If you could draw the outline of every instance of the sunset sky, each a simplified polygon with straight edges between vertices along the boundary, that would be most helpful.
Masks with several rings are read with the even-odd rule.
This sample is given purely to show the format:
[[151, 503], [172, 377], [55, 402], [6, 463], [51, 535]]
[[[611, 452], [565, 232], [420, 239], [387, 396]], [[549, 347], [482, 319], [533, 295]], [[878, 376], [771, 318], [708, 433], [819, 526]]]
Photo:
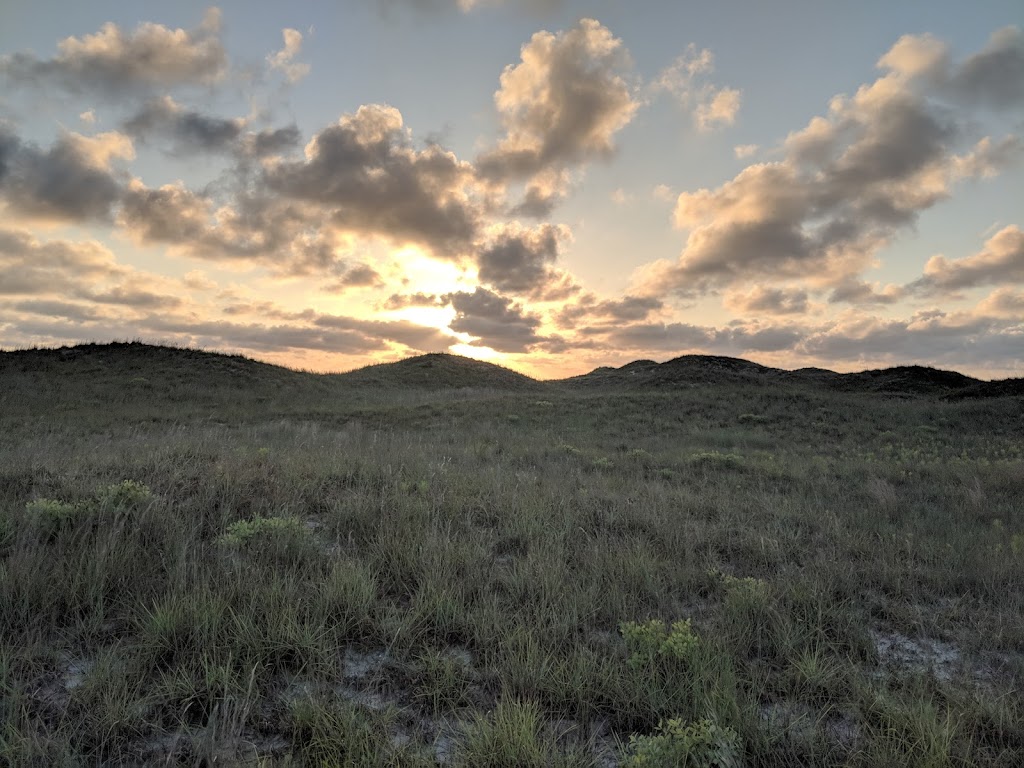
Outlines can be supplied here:
[[786, 368], [817, 366], [843, 371], [919, 362], [987, 378], [1024, 375], [1024, 7], [1020, 2], [675, 2], [595, 0], [383, 0], [169, 3], [0, 0], [0, 349], [135, 339], [235, 352], [291, 367], [333, 372], [426, 352], [449, 351], [499, 363], [544, 379], [645, 358], [663, 360], [689, 353], [724, 354]]

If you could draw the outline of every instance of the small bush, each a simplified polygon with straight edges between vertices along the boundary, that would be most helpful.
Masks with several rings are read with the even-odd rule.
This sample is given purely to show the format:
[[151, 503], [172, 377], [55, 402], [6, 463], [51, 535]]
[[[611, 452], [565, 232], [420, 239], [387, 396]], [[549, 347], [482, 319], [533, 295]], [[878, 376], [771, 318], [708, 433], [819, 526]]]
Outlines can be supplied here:
[[681, 719], [670, 719], [659, 724], [656, 734], [645, 736], [631, 735], [624, 765], [633, 768], [672, 768], [739, 768], [742, 764], [741, 756], [742, 746], [738, 734], [731, 728], [718, 726], [715, 722], [705, 719], [687, 724]]
[[54, 499], [44, 498], [39, 498], [26, 503], [26, 510], [34, 527], [44, 536], [54, 536], [60, 531], [71, 527], [83, 514], [83, 506]]
[[645, 669], [654, 665], [661, 658], [684, 662], [690, 662], [699, 645], [699, 639], [693, 632], [690, 619], [676, 621], [669, 628], [663, 620], [653, 619], [645, 623], [625, 622], [621, 624], [620, 629], [630, 654], [628, 664], [635, 669]]
[[237, 521], [229, 526], [225, 534], [218, 540], [225, 546], [260, 556], [265, 556], [278, 561], [295, 561], [310, 553], [313, 546], [312, 533], [301, 519], [288, 517], [270, 517]]
[[690, 463], [695, 466], [711, 469], [742, 469], [744, 466], [743, 458], [739, 455], [734, 453], [725, 453], [717, 451], [707, 451], [690, 454]]
[[132, 480], [125, 480], [119, 483], [112, 484], [100, 490], [96, 495], [96, 501], [102, 506], [115, 509], [127, 509], [136, 508], [152, 500], [153, 496], [152, 492], [145, 484]]

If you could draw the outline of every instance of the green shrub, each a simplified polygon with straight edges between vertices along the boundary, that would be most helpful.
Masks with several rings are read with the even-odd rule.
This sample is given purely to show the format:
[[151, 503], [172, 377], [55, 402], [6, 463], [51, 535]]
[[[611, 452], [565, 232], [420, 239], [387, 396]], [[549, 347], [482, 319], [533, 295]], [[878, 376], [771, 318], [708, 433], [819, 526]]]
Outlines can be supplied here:
[[301, 519], [289, 517], [269, 517], [237, 521], [229, 526], [226, 532], [219, 540], [224, 546], [279, 561], [292, 562], [299, 560], [311, 552], [314, 545], [312, 533]]
[[83, 516], [83, 505], [69, 503], [54, 499], [44, 498], [39, 498], [26, 503], [26, 509], [33, 526], [43, 535], [49, 537], [72, 526], [74, 522]]
[[96, 501], [102, 506], [114, 509], [127, 509], [136, 508], [152, 500], [154, 494], [145, 484], [132, 480], [125, 480], [121, 482], [109, 485], [97, 492]]
[[699, 645], [699, 639], [693, 632], [690, 619], [676, 621], [669, 628], [663, 620], [653, 619], [645, 623], [625, 622], [620, 625], [620, 629], [630, 654], [628, 664], [635, 669], [646, 669], [658, 663], [659, 658], [683, 662], [690, 662]]
[[622, 765], [632, 768], [738, 768], [742, 765], [741, 755], [742, 747], [738, 734], [730, 727], [722, 727], [708, 719], [687, 723], [680, 719], [670, 719], [659, 724], [656, 734], [644, 736], [632, 735], [629, 741], [626, 758]]
[[743, 459], [740, 455], [733, 453], [725, 453], [717, 451], [706, 451], [704, 452], [697, 452], [690, 455], [690, 462], [692, 465], [711, 469], [742, 469], [744, 465]]

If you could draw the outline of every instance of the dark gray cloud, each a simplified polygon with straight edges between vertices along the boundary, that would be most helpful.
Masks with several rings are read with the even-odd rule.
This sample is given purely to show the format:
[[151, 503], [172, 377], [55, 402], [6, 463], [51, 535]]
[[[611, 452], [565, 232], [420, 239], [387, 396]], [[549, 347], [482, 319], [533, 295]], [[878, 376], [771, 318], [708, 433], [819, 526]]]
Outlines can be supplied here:
[[[170, 139], [176, 152], [189, 153], [198, 151], [213, 152], [223, 152], [233, 147], [241, 134], [244, 126], [244, 121], [239, 119], [225, 119], [185, 109], [168, 96], [149, 101], [132, 117], [124, 123], [123, 128], [129, 135], [141, 140], [156, 136]], [[259, 140], [258, 134], [252, 143], [257, 144]]]
[[79, 38], [70, 36], [59, 43], [56, 57], [42, 59], [31, 53], [18, 53], [0, 58], [0, 73], [14, 84], [39, 87], [56, 85], [72, 92], [92, 92], [121, 99], [125, 92], [189, 85], [210, 85], [222, 79], [227, 69], [227, 57], [220, 39], [220, 12], [214, 8], [208, 10], [201, 24], [193, 30], [173, 29], [154, 23], [144, 23], [127, 33], [114, 23], [105, 23], [98, 32]]
[[301, 138], [301, 135], [296, 125], [292, 125], [275, 129], [267, 129], [248, 134], [243, 141], [243, 147], [246, 154], [261, 157], [278, 154], [297, 147]]
[[306, 160], [281, 162], [265, 172], [264, 180], [269, 189], [282, 196], [320, 207], [334, 227], [347, 232], [384, 237], [399, 243], [414, 243], [428, 248], [436, 256], [456, 258], [468, 252], [477, 233], [480, 213], [470, 198], [475, 176], [473, 168], [435, 145], [419, 151], [411, 147], [399, 112], [391, 107], [373, 105], [360, 107], [354, 115], [346, 115], [335, 125], [324, 129], [311, 140]]
[[950, 292], [985, 285], [1024, 284], [1024, 231], [1014, 225], [1003, 228], [988, 239], [980, 252], [961, 259], [950, 260], [941, 255], [932, 256], [925, 265], [923, 277], [909, 286], [913, 290], [927, 293]]
[[962, 101], [972, 104], [983, 104], [998, 109], [1005, 109], [1024, 104], [1024, 36], [1018, 27], [1009, 26], [995, 32], [983, 50], [967, 58], [960, 67], [953, 72], [950, 84]]
[[533, 183], [518, 210], [533, 215], [545, 215], [566, 185], [561, 170], [593, 160], [609, 157], [614, 151], [613, 136], [630, 122], [639, 105], [626, 78], [631, 66], [628, 53], [609, 30], [593, 19], [583, 19], [571, 30], [554, 34], [545, 31], [537, 32], [523, 48], [521, 63], [506, 68], [494, 100], [507, 133], [494, 148], [480, 155], [477, 166], [484, 177], [500, 181], [529, 180]]
[[542, 321], [539, 315], [526, 312], [523, 307], [510, 299], [483, 288], [477, 288], [472, 292], [458, 292], [444, 295], [441, 299], [452, 305], [457, 314], [449, 327], [453, 331], [465, 333], [478, 338], [470, 343], [479, 346], [486, 346], [499, 352], [514, 353], [526, 352], [543, 338], [536, 333]]
[[384, 286], [385, 282], [377, 270], [366, 264], [358, 264], [347, 268], [335, 279], [323, 287], [323, 291], [341, 293], [353, 288], [375, 288]]
[[545, 287], [558, 277], [552, 268], [558, 258], [560, 242], [568, 237], [566, 228], [545, 224], [536, 228], [506, 227], [477, 257], [479, 280], [500, 292], [538, 296], [542, 294]]
[[49, 149], [43, 149], [34, 144], [22, 142], [9, 127], [0, 123], [0, 200], [12, 211], [29, 217], [68, 221], [109, 220], [114, 206], [121, 194], [121, 182], [109, 163], [115, 157], [132, 157], [131, 141], [119, 134], [101, 134], [95, 138], [64, 131]]
[[136, 241], [143, 244], [161, 243], [172, 246], [176, 251], [192, 258], [214, 261], [234, 261], [265, 266], [276, 274], [295, 276], [341, 276], [350, 265], [346, 259], [338, 254], [328, 231], [324, 231], [316, 212], [294, 203], [271, 196], [249, 196], [242, 190], [228, 204], [220, 205], [211, 198], [192, 191], [180, 184], [169, 184], [153, 190], [134, 180], [124, 192], [118, 219], [119, 225]]

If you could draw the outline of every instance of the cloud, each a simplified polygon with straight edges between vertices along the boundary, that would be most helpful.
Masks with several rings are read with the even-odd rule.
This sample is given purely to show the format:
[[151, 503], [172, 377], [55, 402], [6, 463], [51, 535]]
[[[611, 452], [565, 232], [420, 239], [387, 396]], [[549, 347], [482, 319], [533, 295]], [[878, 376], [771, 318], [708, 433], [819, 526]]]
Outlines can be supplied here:
[[709, 49], [698, 49], [692, 42], [683, 53], [648, 84], [648, 90], [655, 94], [668, 92], [684, 110], [692, 112], [695, 126], [703, 132], [734, 123], [741, 104], [741, 93], [738, 89], [716, 86], [706, 81], [708, 77], [714, 70], [714, 55]]
[[[1020, 141], [1012, 136], [996, 143], [987, 137], [957, 154], [971, 130], [971, 115], [949, 111], [937, 82], [917, 73], [936, 67], [930, 39], [902, 39], [879, 63], [890, 71], [849, 97], [834, 97], [827, 117], [815, 117], [804, 129], [788, 136], [781, 161], [750, 165], [719, 188], [684, 193], [678, 196], [674, 213], [675, 224], [689, 233], [679, 262], [659, 261], [642, 269], [637, 276], [643, 292], [695, 296], [721, 287], [760, 280], [804, 279], [820, 287], [847, 285], [874, 262], [875, 253], [899, 232], [913, 225], [919, 214], [949, 196], [952, 185], [963, 178], [993, 175], [1020, 156]], [[966, 64], [951, 73], [964, 72]]]
[[950, 260], [941, 255], [932, 256], [925, 265], [923, 278], [911, 285], [915, 289], [927, 292], [952, 291], [984, 285], [1024, 284], [1024, 232], [1019, 227], [1011, 225], [1002, 229], [986, 241], [984, 248], [976, 254], [956, 260]]
[[171, 139], [177, 152], [188, 153], [197, 151], [216, 152], [222, 151], [234, 145], [244, 127], [244, 120], [218, 118], [182, 108], [169, 95], [149, 102], [123, 125], [124, 131], [141, 141], [154, 134]]
[[111, 164], [114, 159], [130, 159], [134, 157], [134, 148], [129, 138], [115, 132], [105, 133], [90, 137], [67, 131], [63, 132], [47, 151], [33, 144], [24, 143], [4, 124], [0, 122], [0, 199], [12, 212], [33, 218], [61, 221], [108, 220], [121, 192], [121, 184]]
[[750, 157], [757, 153], [759, 149], [759, 145], [755, 144], [745, 144], [743, 145], [738, 145], [734, 147], [734, 154], [737, 159], [742, 159]]
[[335, 279], [321, 289], [328, 292], [340, 293], [353, 288], [378, 288], [387, 285], [377, 270], [366, 264], [358, 264], [347, 268]]
[[479, 280], [500, 292], [531, 296], [535, 298], [542, 298], [546, 286], [558, 280], [559, 275], [552, 268], [558, 257], [560, 243], [571, 237], [567, 227], [546, 224], [530, 229], [514, 224], [505, 226], [489, 245], [481, 250], [477, 257]]
[[632, 63], [621, 42], [596, 20], [582, 19], [574, 28], [555, 34], [545, 31], [537, 32], [521, 50], [521, 62], [507, 67], [500, 78], [501, 86], [493, 98], [507, 133], [495, 147], [479, 156], [478, 166], [483, 176], [496, 181], [526, 180], [613, 155], [615, 134], [631, 121], [639, 105], [626, 78]]
[[592, 292], [582, 295], [574, 304], [567, 305], [554, 314], [553, 319], [557, 326], [564, 329], [576, 328], [582, 319], [591, 323], [605, 324], [644, 321], [651, 313], [664, 308], [661, 300], [653, 297], [627, 295], [619, 299], [600, 300]]
[[476, 338], [469, 343], [475, 346], [486, 346], [499, 352], [512, 353], [524, 353], [543, 339], [536, 333], [541, 323], [541, 316], [524, 311], [523, 307], [512, 300], [484, 288], [477, 287], [473, 292], [455, 292], [441, 297], [455, 309], [456, 314], [449, 327], [453, 331], [467, 334]]
[[223, 79], [227, 68], [227, 58], [220, 39], [221, 17], [216, 7], [207, 11], [201, 24], [193, 30], [173, 29], [154, 23], [144, 23], [128, 34], [114, 23], [105, 23], [99, 32], [79, 38], [70, 36], [59, 43], [57, 55], [50, 59], [41, 59], [30, 53], [18, 53], [0, 58], [0, 71], [14, 83], [27, 86], [57, 85], [72, 92], [94, 91], [118, 99], [128, 90], [167, 88], [183, 85], [211, 85]]
[[906, 289], [900, 286], [890, 284], [880, 288], [877, 283], [873, 285], [861, 280], [852, 277], [838, 284], [828, 297], [829, 303], [847, 303], [861, 305], [891, 305], [906, 297]]
[[475, 185], [474, 168], [436, 145], [418, 151], [412, 147], [399, 110], [385, 105], [361, 106], [354, 115], [344, 115], [337, 124], [320, 131], [307, 145], [305, 160], [280, 162], [267, 169], [263, 178], [268, 189], [285, 198], [318, 206], [334, 228], [347, 233], [385, 238], [399, 244], [410, 243], [423, 246], [439, 257], [456, 258], [468, 252], [478, 229], [480, 212], [470, 197]]
[[303, 37], [299, 31], [291, 28], [286, 28], [282, 30], [284, 46], [281, 50], [267, 56], [268, 67], [273, 70], [281, 71], [290, 83], [298, 82], [310, 72], [309, 64], [294, 61], [295, 57], [301, 52]]
[[1005, 364], [1005, 360], [1018, 360], [1024, 357], [1024, 333], [1019, 324], [1019, 317], [1010, 321], [974, 312], [949, 313], [939, 310], [925, 310], [906, 318], [891, 319], [856, 315], [843, 318], [825, 329], [808, 333], [799, 350], [817, 358], [851, 363], [862, 361], [907, 363], [913, 361], [929, 364], [939, 364], [943, 361], [956, 361], [958, 365], [973, 364]]
[[705, 101], [697, 105], [694, 111], [694, 117], [697, 127], [702, 131], [709, 131], [720, 126], [733, 125], [740, 107], [741, 95], [740, 90], [729, 88], [722, 88]]
[[278, 154], [285, 151], [290, 150], [298, 146], [301, 135], [296, 125], [291, 125], [275, 129], [266, 129], [256, 132], [247, 134], [243, 139], [243, 152], [248, 155], [259, 157]]
[[995, 290], [981, 301], [977, 308], [980, 313], [1002, 318], [1019, 321], [1024, 317], [1024, 290], [1015, 289], [1005, 286]]
[[431, 307], [444, 306], [447, 302], [439, 296], [434, 294], [428, 294], [421, 292], [417, 292], [412, 294], [393, 294], [383, 303], [382, 308], [388, 310], [396, 310], [408, 307]]
[[73, 290], [100, 280], [122, 277], [127, 271], [117, 264], [110, 250], [95, 241], [79, 241], [57, 240], [41, 242], [26, 231], [0, 229], [0, 295], [38, 295]]
[[737, 291], [729, 292], [725, 298], [725, 306], [734, 312], [740, 314], [762, 313], [771, 315], [806, 314], [810, 308], [807, 291], [801, 290], [758, 286], [747, 292]]
[[1024, 36], [1017, 26], [1008, 26], [995, 32], [983, 50], [969, 57], [960, 68], [953, 72], [950, 79], [950, 87], [962, 102], [988, 106], [998, 110], [1024, 105]]
[[377, 0], [382, 12], [386, 15], [392, 8], [400, 6], [408, 6], [421, 13], [432, 13], [456, 11], [463, 13], [468, 13], [485, 7], [497, 7], [503, 5], [515, 5], [520, 6], [532, 12], [546, 14], [564, 6], [565, 0]]

